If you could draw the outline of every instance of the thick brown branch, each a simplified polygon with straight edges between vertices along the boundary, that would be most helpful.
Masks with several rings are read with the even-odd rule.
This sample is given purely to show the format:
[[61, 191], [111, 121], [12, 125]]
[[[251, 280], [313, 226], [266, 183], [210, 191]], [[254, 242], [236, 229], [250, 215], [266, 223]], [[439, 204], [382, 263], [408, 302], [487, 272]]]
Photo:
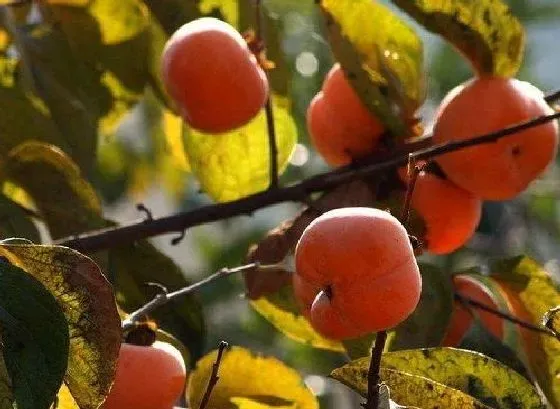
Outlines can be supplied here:
[[[235, 201], [204, 206], [193, 210], [161, 218], [85, 233], [77, 236], [58, 240], [57, 244], [74, 248], [78, 250], [91, 252], [106, 249], [118, 244], [128, 243], [166, 233], [173, 233], [195, 226], [236, 216], [248, 215], [257, 210], [276, 204], [286, 202], [303, 202], [312, 193], [325, 191], [342, 184], [396, 167], [406, 165], [408, 161], [408, 154], [412, 153], [416, 160], [425, 160], [476, 145], [495, 142], [497, 140], [527, 129], [543, 124], [560, 117], [560, 112], [540, 117], [494, 132], [467, 140], [456, 141], [414, 150], [401, 151], [380, 161], [376, 158], [321, 174], [286, 187], [264, 191]], [[424, 147], [429, 140], [427, 136], [416, 144]]]

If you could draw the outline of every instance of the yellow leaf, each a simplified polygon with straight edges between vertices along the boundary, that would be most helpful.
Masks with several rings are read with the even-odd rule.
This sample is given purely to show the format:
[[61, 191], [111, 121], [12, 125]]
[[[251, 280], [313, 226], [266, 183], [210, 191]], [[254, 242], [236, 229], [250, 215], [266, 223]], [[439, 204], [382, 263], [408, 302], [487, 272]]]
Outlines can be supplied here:
[[252, 399], [243, 397], [234, 397], [229, 400], [240, 409], [267, 409], [271, 408], [280, 409], [289, 409], [297, 407], [295, 404], [285, 405], [273, 405], [262, 403], [257, 400]]
[[[264, 109], [248, 124], [230, 132], [215, 135], [204, 133], [191, 129], [187, 132], [185, 145], [189, 162], [203, 189], [210, 197], [219, 202], [232, 201], [262, 191], [268, 187], [270, 181], [269, 170], [269, 154], [266, 119]], [[276, 97], [273, 101], [277, 144], [278, 148], [278, 162], [279, 172], [283, 172], [287, 167], [289, 158], [297, 141], [297, 129], [284, 100]]]
[[[278, 402], [282, 405], [299, 409], [318, 409], [318, 403], [311, 391], [305, 386], [298, 372], [290, 368], [274, 357], [265, 357], [253, 355], [249, 350], [239, 347], [234, 347], [224, 352], [219, 370], [219, 380], [213, 390], [208, 404], [208, 408], [233, 409], [237, 406], [232, 402], [232, 398], [247, 398], [261, 403], [260, 407], [268, 402]], [[189, 379], [188, 395], [189, 407], [195, 409], [199, 408], [203, 396], [217, 355], [217, 351], [213, 351], [199, 360]]]
[[6, 30], [0, 28], [0, 52], [3, 52], [7, 47], [10, 41], [10, 38]]
[[[389, 386], [391, 399], [400, 405], [415, 406], [425, 409], [490, 409], [490, 408], [468, 395], [460, 391], [426, 378], [391, 369], [381, 368], [380, 373], [381, 380]], [[335, 369], [331, 374], [332, 377], [366, 397], [368, 388], [368, 378], [369, 358], [354, 361], [340, 368]]]
[[341, 343], [333, 340], [326, 339], [315, 331], [304, 316], [300, 314], [295, 302], [291, 286], [285, 286], [280, 290], [275, 293], [267, 295], [255, 300], [250, 301], [251, 306], [277, 329], [288, 337], [296, 341], [308, 344], [316, 348], [324, 349], [339, 352], [346, 351]]
[[184, 123], [181, 117], [174, 114], [167, 110], [164, 110], [162, 121], [165, 135], [166, 147], [168, 154], [172, 157], [173, 161], [177, 168], [186, 172], [190, 172], [190, 166], [186, 155], [183, 137], [184, 127]]
[[[514, 370], [495, 360], [476, 352], [452, 348], [426, 348], [412, 350], [384, 353], [382, 359], [382, 367], [403, 371], [413, 375], [425, 377], [475, 397], [482, 402], [492, 402], [492, 406], [498, 409], [507, 409], [513, 407], [518, 407], [526, 409], [542, 409], [543, 405], [537, 392], [529, 381]], [[363, 360], [361, 365], [366, 365], [368, 360]]]
[[121, 342], [121, 330], [120, 321], [112, 288], [93, 261], [77, 252], [68, 248], [56, 246], [12, 245], [1, 245], [0, 250], [2, 256], [6, 256], [42, 283], [57, 300], [68, 322], [70, 333], [70, 351], [65, 381], [73, 397], [79, 405], [80, 409], [96, 409], [104, 399], [112, 384], [116, 368], [116, 362]]
[[60, 389], [57, 396], [57, 402], [56, 409], [80, 409], [78, 405], [72, 396], [67, 386], [63, 384]]
[[[520, 318], [533, 323], [540, 323], [547, 311], [560, 304], [560, 293], [547, 272], [533, 260], [527, 257], [520, 257], [500, 262], [492, 266], [492, 276], [499, 284], [511, 306], [511, 312]], [[525, 349], [529, 359], [530, 367], [544, 393], [554, 407], [560, 406], [560, 378], [558, 374], [560, 370], [560, 341], [552, 336], [525, 329], [520, 329]]]
[[238, 27], [239, 21], [238, 4], [238, 0], [201, 0], [199, 3], [199, 9], [201, 13], [205, 15], [210, 14], [218, 10], [228, 23], [234, 27]]
[[408, 132], [407, 125], [412, 118], [416, 109], [421, 105], [425, 98], [425, 84], [423, 66], [423, 45], [417, 34], [403, 21], [384, 6], [370, 0], [322, 0], [321, 5], [326, 18], [327, 30], [333, 52], [338, 60], [355, 90], [369, 109], [376, 114], [397, 137], [406, 136]]
[[404, 10], [429, 30], [442, 36], [457, 48], [471, 63], [478, 74], [490, 74], [507, 77], [515, 76], [521, 65], [524, 53], [525, 41], [525, 33], [523, 27], [517, 18], [513, 16], [506, 3], [500, 0], [477, 0], [475, 5], [472, 1], [456, 0], [443, 1], [439, 0], [394, 0], [392, 1]]
[[61, 5], [65, 6], [84, 7], [86, 6], [90, 3], [95, 0], [46, 0], [46, 2], [50, 5]]
[[133, 38], [143, 31], [147, 29], [149, 21], [148, 12], [146, 7], [142, 1], [138, 0], [121, 0], [117, 1], [109, 0], [94, 0], [89, 9], [91, 14], [98, 20], [104, 44], [116, 44]]

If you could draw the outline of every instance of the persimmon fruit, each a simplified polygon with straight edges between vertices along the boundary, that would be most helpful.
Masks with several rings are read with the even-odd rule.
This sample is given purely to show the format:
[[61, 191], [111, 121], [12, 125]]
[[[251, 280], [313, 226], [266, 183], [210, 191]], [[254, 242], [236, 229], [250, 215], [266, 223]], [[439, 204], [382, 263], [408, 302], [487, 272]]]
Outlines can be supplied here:
[[347, 80], [343, 71], [337, 62], [331, 69], [325, 78], [322, 89], [312, 100], [308, 108], [306, 117], [308, 130], [312, 141], [319, 154], [332, 166], [340, 166], [348, 164], [354, 159], [365, 156], [374, 152], [379, 140], [385, 129], [381, 122], [366, 108]]
[[[486, 200], [502, 200], [511, 199], [527, 188], [529, 184], [541, 174], [554, 159], [558, 144], [558, 121], [551, 121], [546, 123], [500, 139], [494, 142], [474, 146], [440, 156], [436, 159], [449, 179], [461, 187]], [[530, 83], [511, 78], [482, 77], [471, 80], [453, 89], [443, 100], [436, 114], [432, 140], [436, 143], [465, 140], [495, 131], [544, 115], [553, 114], [553, 109], [547, 105], [542, 92]]]
[[421, 278], [406, 229], [398, 220], [387, 212], [375, 208], [356, 207], [331, 210], [314, 220], [304, 231], [296, 246], [295, 255], [296, 271], [293, 276], [294, 293], [302, 308], [302, 312], [309, 320], [313, 328], [326, 337], [333, 339], [347, 339], [396, 326], [413, 312], [419, 300], [421, 289]]
[[[471, 193], [459, 187], [449, 180], [440, 177], [434, 173], [425, 170], [418, 173], [411, 200], [411, 206], [424, 222], [424, 230], [420, 238], [424, 244], [425, 249], [432, 253], [440, 255], [451, 253], [465, 244], [473, 235], [480, 221], [482, 204], [481, 200]], [[399, 174], [405, 183], [408, 179], [405, 169], [400, 169]]]
[[172, 35], [164, 47], [161, 62], [161, 67], [163, 82], [170, 96], [176, 103], [179, 111], [186, 122], [194, 128], [207, 133], [223, 133], [244, 125], [254, 118], [265, 104], [269, 91], [267, 76], [241, 34], [230, 25], [216, 18], [204, 17], [185, 24]]
[[[475, 320], [473, 314], [477, 314], [480, 319], [483, 326], [498, 339], [502, 341], [504, 334], [504, 322], [501, 318], [489, 312], [474, 308], [470, 309], [459, 301], [455, 300], [450, 322], [445, 335], [442, 345], [447, 346], [457, 346], [461, 341]], [[498, 310], [498, 305], [493, 295], [484, 285], [468, 275], [457, 275], [453, 277], [453, 285], [456, 292]]]
[[151, 346], [143, 346], [123, 343], [118, 356], [117, 369], [113, 386], [101, 408], [106, 409], [171, 409], [182, 394], [186, 380], [186, 367], [180, 352], [173, 345], [156, 340]]

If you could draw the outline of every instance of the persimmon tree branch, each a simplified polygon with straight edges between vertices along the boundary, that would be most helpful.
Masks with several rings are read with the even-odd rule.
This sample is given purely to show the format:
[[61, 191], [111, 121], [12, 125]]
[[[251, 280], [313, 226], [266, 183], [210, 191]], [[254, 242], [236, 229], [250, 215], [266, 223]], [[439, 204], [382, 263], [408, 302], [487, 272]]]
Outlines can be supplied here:
[[251, 263], [231, 268], [223, 268], [211, 275], [195, 283], [172, 292], [168, 292], [164, 289], [159, 293], [150, 301], [129, 315], [122, 323], [122, 330], [125, 332], [134, 328], [136, 323], [152, 313], [158, 308], [166, 304], [182, 297], [193, 293], [199, 290], [203, 287], [220, 279], [239, 273], [257, 269], [260, 271], [273, 270], [277, 269], [279, 265], [263, 265], [259, 263]]
[[199, 409], [204, 409], [207, 407], [212, 391], [219, 380], [219, 376], [218, 373], [224, 351], [229, 347], [228, 343], [224, 341], [221, 341], [218, 348], [217, 358], [212, 368], [212, 372], [206, 389], [200, 404]]
[[166, 233], [173, 233], [203, 224], [243, 215], [248, 215], [257, 210], [273, 205], [285, 202], [305, 202], [310, 194], [325, 191], [345, 183], [407, 164], [409, 155], [413, 154], [416, 160], [426, 160], [473, 146], [490, 143], [559, 118], [560, 112], [535, 118], [500, 130], [466, 140], [454, 141], [426, 147], [429, 142], [429, 136], [407, 145], [398, 152], [380, 159], [379, 156], [354, 164], [317, 175], [285, 187], [263, 191], [234, 201], [203, 206], [192, 210], [160, 218], [84, 233], [79, 235], [58, 240], [56, 244], [74, 248], [80, 251], [95, 252], [113, 247], [117, 243], [128, 243]]
[[362, 406], [366, 409], [378, 409], [380, 396], [380, 377], [379, 373], [380, 369], [382, 355], [387, 339], [387, 331], [381, 331], [376, 334], [376, 338], [372, 350], [372, 354], [368, 371], [368, 388], [367, 401]]
[[524, 328], [537, 332], [556, 337], [553, 331], [543, 326], [540, 326], [527, 321], [521, 319], [513, 315], [503, 311], [493, 308], [493, 307], [462, 294], [455, 292], [453, 297], [458, 301], [470, 307], [475, 307], [473, 308], [479, 309], [497, 316], [501, 318], [516, 324]]
[[[362, 406], [366, 409], [378, 409], [380, 397], [380, 377], [379, 373], [382, 355], [384, 350], [388, 335], [386, 330], [377, 332], [371, 355], [370, 364], [368, 371], [368, 388], [367, 401]], [[404, 227], [408, 229], [411, 202], [418, 176], [422, 169], [423, 165], [417, 167], [416, 158], [413, 154], [409, 154], [407, 166], [407, 189], [400, 220]]]

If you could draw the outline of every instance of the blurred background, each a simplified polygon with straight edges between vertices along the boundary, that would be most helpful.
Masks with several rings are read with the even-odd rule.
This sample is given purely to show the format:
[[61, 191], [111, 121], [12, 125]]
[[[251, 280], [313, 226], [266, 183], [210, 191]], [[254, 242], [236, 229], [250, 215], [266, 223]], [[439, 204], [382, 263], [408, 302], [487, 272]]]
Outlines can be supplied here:
[[[195, 208], [211, 201], [200, 191], [196, 180], [189, 175], [188, 166], [179, 155], [173, 155], [173, 149], [182, 149], [180, 140], [165, 134], [176, 131], [171, 127], [159, 126], [161, 114], [152, 95], [148, 95], [124, 120], [114, 134], [104, 138], [99, 148], [99, 182], [107, 217], [123, 222], [142, 218], [134, 206], [141, 202], [158, 217]], [[484, 265], [488, 259], [525, 253], [535, 258], [556, 276], [560, 275], [560, 220], [557, 216], [560, 190], [559, 166], [555, 166], [526, 192], [511, 202], [485, 202], [483, 218], [476, 235], [466, 248], [445, 257], [421, 256], [451, 272], [477, 265]], [[242, 277], [230, 277], [205, 288], [198, 294], [204, 309], [207, 325], [206, 351], [214, 349], [220, 340], [276, 356], [307, 375], [306, 382], [333, 407], [348, 403], [344, 387], [335, 385], [325, 377], [335, 365], [343, 363], [346, 358], [341, 354], [319, 350], [286, 338], [250, 307], [244, 295]], [[285, 184], [328, 170], [326, 165], [310, 146], [305, 125], [305, 113], [308, 103], [320, 87], [324, 76], [333, 64], [331, 52], [322, 32], [321, 17], [312, 1], [292, 0], [265, 0], [264, 4], [268, 15], [281, 27], [281, 45], [292, 78], [289, 91], [293, 104], [293, 114], [297, 122], [299, 142], [291, 158], [289, 167], [281, 179]], [[295, 214], [300, 206], [285, 204], [258, 211], [250, 217], [241, 217], [190, 229], [181, 243], [172, 247], [170, 235], [154, 238], [153, 243], [176, 261], [191, 281], [198, 280], [225, 266], [241, 265], [250, 244], [256, 242], [267, 231]], [[511, 10], [525, 25], [528, 38], [524, 65], [519, 77], [535, 84], [546, 92], [560, 88], [558, 40], [560, 36], [560, 2], [556, 0], [508, 0]], [[411, 22], [422, 36], [425, 46], [425, 63], [429, 98], [419, 114], [428, 129], [434, 109], [447, 91], [469, 78], [472, 73], [461, 57], [440, 39]]]

